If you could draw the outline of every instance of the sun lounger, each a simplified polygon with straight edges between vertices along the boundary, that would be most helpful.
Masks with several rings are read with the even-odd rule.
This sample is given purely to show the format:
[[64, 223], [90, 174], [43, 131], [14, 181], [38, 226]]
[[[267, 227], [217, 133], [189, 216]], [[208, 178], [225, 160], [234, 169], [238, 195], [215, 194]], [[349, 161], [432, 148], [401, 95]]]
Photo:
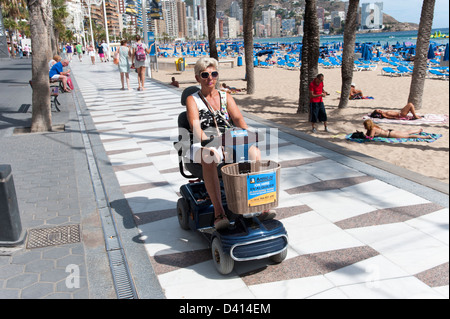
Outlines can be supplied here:
[[391, 63], [390, 62], [387, 58], [388, 57], [380, 57], [381, 62], [387, 64]]
[[286, 62], [284, 60], [280, 60], [277, 62], [277, 66], [283, 68], [286, 66]]
[[390, 57], [390, 60], [395, 63], [400, 63], [401, 62], [397, 57], [393, 56], [394, 57]]
[[376, 70], [377, 66], [378, 65], [372, 64], [365, 64], [363, 65], [357, 65], [356, 67], [357, 71], [372, 71]]
[[383, 67], [382, 70], [382, 75], [396, 76], [400, 76], [404, 75], [404, 73], [397, 70], [395, 70], [390, 67]]
[[435, 69], [429, 69], [428, 72], [432, 76], [436, 78], [440, 78], [446, 80], [450, 79], [449, 78], [449, 74], [447, 73], [443, 73]]
[[399, 71], [403, 73], [405, 74], [403, 75], [412, 75], [413, 71], [404, 66], [398, 66], [397, 69]]
[[268, 64], [270, 63], [268, 63], [263, 61], [261, 62], [259, 62], [259, 66], [266, 68], [270, 68], [272, 66]]
[[293, 70], [298, 69], [300, 68], [296, 67], [294, 63], [288, 63], [287, 62], [286, 67], [288, 70]]
[[332, 68], [334, 67], [331, 63], [327, 61], [324, 61], [321, 63], [324, 68]]

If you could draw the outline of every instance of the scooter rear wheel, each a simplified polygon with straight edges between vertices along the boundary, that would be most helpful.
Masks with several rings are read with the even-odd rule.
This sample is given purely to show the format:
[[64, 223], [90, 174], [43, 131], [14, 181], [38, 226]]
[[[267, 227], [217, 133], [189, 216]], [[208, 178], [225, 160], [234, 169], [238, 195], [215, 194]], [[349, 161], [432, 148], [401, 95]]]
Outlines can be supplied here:
[[212, 242], [211, 247], [212, 256], [213, 262], [218, 272], [224, 275], [231, 273], [234, 267], [234, 261], [229, 254], [227, 254], [224, 252], [219, 238], [215, 237]]
[[189, 205], [185, 198], [179, 198], [177, 202], [177, 214], [179, 223], [181, 228], [185, 230], [189, 230], [189, 219], [188, 221], [189, 215]]

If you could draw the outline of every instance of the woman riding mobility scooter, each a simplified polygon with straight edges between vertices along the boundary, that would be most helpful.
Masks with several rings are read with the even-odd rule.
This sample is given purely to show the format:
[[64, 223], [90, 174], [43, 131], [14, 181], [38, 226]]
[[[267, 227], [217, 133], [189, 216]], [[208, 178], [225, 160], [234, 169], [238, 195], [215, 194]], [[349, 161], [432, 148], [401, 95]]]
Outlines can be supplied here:
[[[180, 187], [181, 196], [177, 203], [177, 210], [179, 223], [182, 229], [195, 230], [202, 234], [210, 243], [212, 258], [218, 272], [225, 275], [230, 273], [234, 267], [234, 261], [247, 261], [270, 257], [273, 262], [280, 263], [286, 258], [288, 241], [287, 233], [282, 223], [275, 219], [262, 219], [260, 213], [278, 205], [279, 193], [280, 165], [273, 161], [248, 161], [248, 150], [251, 145], [261, 142], [262, 137], [256, 133], [238, 128], [231, 128], [221, 135], [210, 136], [209, 141], [202, 141], [202, 146], [225, 147], [225, 153], [233, 154], [233, 158], [237, 163], [228, 164], [224, 162], [218, 166], [221, 188], [221, 199], [223, 207], [230, 222], [228, 227], [219, 229], [214, 228], [215, 215], [213, 206], [203, 181], [202, 170], [202, 165], [193, 161], [189, 155], [193, 141], [193, 136], [185, 111], [178, 116], [179, 139], [174, 145], [178, 152], [179, 168], [181, 173], [184, 177], [198, 179]], [[181, 99], [181, 104], [185, 106], [187, 97], [199, 91], [199, 87], [190, 87], [184, 90]]]

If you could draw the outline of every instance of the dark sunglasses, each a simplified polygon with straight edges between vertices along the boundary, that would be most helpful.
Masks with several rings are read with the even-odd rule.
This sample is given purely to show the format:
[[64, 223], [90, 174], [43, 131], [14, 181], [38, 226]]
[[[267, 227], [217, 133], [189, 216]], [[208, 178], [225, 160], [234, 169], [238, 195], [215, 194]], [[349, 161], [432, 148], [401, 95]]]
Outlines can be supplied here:
[[205, 79], [209, 78], [210, 74], [212, 77], [213, 78], [217, 78], [219, 75], [218, 71], [214, 71], [210, 73], [208, 72], [203, 72], [200, 74], [201, 78]]

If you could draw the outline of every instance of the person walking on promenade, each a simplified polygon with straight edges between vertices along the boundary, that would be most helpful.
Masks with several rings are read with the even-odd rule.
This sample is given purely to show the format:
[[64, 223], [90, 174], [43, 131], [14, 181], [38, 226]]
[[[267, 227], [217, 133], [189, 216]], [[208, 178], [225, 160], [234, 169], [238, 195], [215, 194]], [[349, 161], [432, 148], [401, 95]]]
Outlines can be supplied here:
[[82, 62], [83, 49], [81, 44], [79, 43], [77, 43], [75, 49], [76, 47], [76, 51], [80, 62]]
[[146, 60], [146, 56], [150, 53], [150, 49], [148, 48], [146, 44], [141, 41], [141, 37], [138, 35], [136, 35], [136, 43], [133, 44], [132, 49], [132, 63], [137, 71], [138, 75], [138, 91], [144, 91], [145, 76]]
[[119, 48], [119, 61], [118, 66], [120, 74], [122, 87], [121, 90], [125, 90], [124, 83], [126, 77], [126, 81], [128, 90], [131, 90], [129, 82], [129, 76], [131, 64], [130, 65], [131, 52], [130, 48], [127, 45], [127, 40], [123, 40], [121, 41], [121, 45]]
[[72, 59], [73, 51], [72, 47], [70, 43], [67, 43], [66, 47], [67, 59], [70, 61], [68, 62], [72, 62]]
[[31, 51], [29, 46], [26, 44], [25, 43], [23, 50], [25, 56], [26, 54], [27, 59], [29, 58], [30, 52]]
[[104, 52], [104, 47], [102, 45], [98, 45], [97, 48], [98, 54], [100, 58], [101, 63], [102, 62], [106, 62]]
[[87, 47], [88, 53], [89, 57], [90, 55], [92, 65], [95, 65], [95, 50], [93, 44], [91, 44]]
[[323, 89], [324, 85], [323, 86], [324, 74], [318, 74], [315, 79], [311, 82], [309, 86], [310, 108], [310, 120], [312, 127], [312, 132], [316, 133], [315, 123], [319, 122], [323, 122], [325, 131], [329, 132], [327, 125], [327, 116], [323, 101], [323, 97], [329, 94]]

